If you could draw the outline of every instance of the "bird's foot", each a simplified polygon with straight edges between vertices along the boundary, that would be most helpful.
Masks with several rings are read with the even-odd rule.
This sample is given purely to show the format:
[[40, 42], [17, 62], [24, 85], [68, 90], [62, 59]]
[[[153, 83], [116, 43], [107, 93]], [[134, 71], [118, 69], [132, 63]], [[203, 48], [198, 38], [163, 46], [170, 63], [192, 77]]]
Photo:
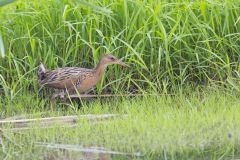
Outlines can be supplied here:
[[60, 97], [58, 98], [64, 99], [65, 97], [65, 92], [59, 92], [61, 93], [56, 93], [52, 95], [51, 100], [56, 100], [56, 98]]
[[51, 101], [55, 101], [56, 99], [59, 95], [60, 94], [56, 94], [56, 93], [52, 95], [51, 100]]
[[59, 96], [62, 100], [63, 99], [65, 98], [65, 93], [63, 92], [64, 93], [60, 93]]

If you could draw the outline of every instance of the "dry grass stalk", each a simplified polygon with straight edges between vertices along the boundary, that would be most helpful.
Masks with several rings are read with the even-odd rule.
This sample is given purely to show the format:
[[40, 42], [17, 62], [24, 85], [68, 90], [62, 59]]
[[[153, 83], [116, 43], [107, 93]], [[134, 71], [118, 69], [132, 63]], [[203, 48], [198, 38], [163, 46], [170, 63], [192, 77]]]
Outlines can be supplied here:
[[99, 115], [89, 114], [88, 115], [84, 115], [76, 116], [78, 115], [68, 116], [53, 117], [43, 118], [27, 119], [9, 120], [1, 120], [0, 123], [0, 129], [4, 127], [5, 126], [9, 126], [13, 128], [10, 128], [14, 130], [23, 129], [29, 129], [33, 127], [46, 128], [48, 128], [58, 124], [62, 124], [60, 125], [65, 126], [73, 127], [79, 120], [84, 119], [91, 121], [99, 121], [106, 120], [118, 117], [122, 117], [121, 115], [115, 114], [103, 114]]

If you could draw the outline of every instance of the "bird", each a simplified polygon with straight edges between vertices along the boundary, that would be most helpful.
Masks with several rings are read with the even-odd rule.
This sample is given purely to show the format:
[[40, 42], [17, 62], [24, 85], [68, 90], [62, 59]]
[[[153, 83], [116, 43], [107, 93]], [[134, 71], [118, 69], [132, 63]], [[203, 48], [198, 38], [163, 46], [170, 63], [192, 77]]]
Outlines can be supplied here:
[[108, 65], [112, 64], [116, 64], [121, 65], [125, 67], [129, 67], [129, 65], [128, 65], [111, 54], [105, 54], [101, 59], [95, 68], [92, 69], [75, 67], [69, 67], [59, 68], [52, 70], [47, 69], [47, 67], [42, 63], [44, 62], [40, 61], [38, 72], [38, 83], [43, 86], [60, 90], [62, 90], [62, 92], [57, 94], [53, 94], [52, 99], [54, 99], [59, 96], [63, 99], [66, 92], [67, 92], [71, 93], [77, 90], [80, 94], [85, 93], [91, 89], [101, 80], [106, 69]]

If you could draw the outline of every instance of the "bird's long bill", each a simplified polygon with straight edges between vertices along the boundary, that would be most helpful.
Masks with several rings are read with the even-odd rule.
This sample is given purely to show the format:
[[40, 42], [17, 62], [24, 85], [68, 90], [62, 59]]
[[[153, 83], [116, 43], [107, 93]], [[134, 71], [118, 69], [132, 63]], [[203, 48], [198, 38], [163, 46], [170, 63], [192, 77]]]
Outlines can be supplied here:
[[121, 65], [125, 67], [130, 67], [130, 66], [120, 60], [119, 61], [118, 59], [117, 64]]

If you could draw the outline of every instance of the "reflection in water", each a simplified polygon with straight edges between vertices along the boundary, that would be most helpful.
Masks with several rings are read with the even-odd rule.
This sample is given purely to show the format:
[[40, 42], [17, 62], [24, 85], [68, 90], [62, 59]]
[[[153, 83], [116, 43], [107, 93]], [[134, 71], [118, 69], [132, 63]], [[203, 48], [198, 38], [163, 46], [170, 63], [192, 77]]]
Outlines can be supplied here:
[[83, 153], [82, 158], [84, 160], [112, 160], [112, 158], [110, 154], [106, 153], [95, 153], [89, 152], [87, 153]]
[[60, 151], [50, 152], [44, 156], [44, 160], [112, 160], [112, 158], [110, 154], [104, 153], [92, 153], [90, 152], [86, 153], [74, 152], [66, 150], [64, 150]]
[[42, 147], [47, 148], [47, 154], [44, 155], [44, 160], [112, 160], [114, 156], [114, 159], [129, 159], [132, 155], [133, 157], [138, 156], [136, 157], [141, 156], [139, 153], [133, 154], [121, 152], [114, 151], [106, 149], [103, 147], [98, 147], [89, 145], [87, 146], [62, 144], [58, 144], [40, 143], [36, 143], [37, 146], [41, 146]]

